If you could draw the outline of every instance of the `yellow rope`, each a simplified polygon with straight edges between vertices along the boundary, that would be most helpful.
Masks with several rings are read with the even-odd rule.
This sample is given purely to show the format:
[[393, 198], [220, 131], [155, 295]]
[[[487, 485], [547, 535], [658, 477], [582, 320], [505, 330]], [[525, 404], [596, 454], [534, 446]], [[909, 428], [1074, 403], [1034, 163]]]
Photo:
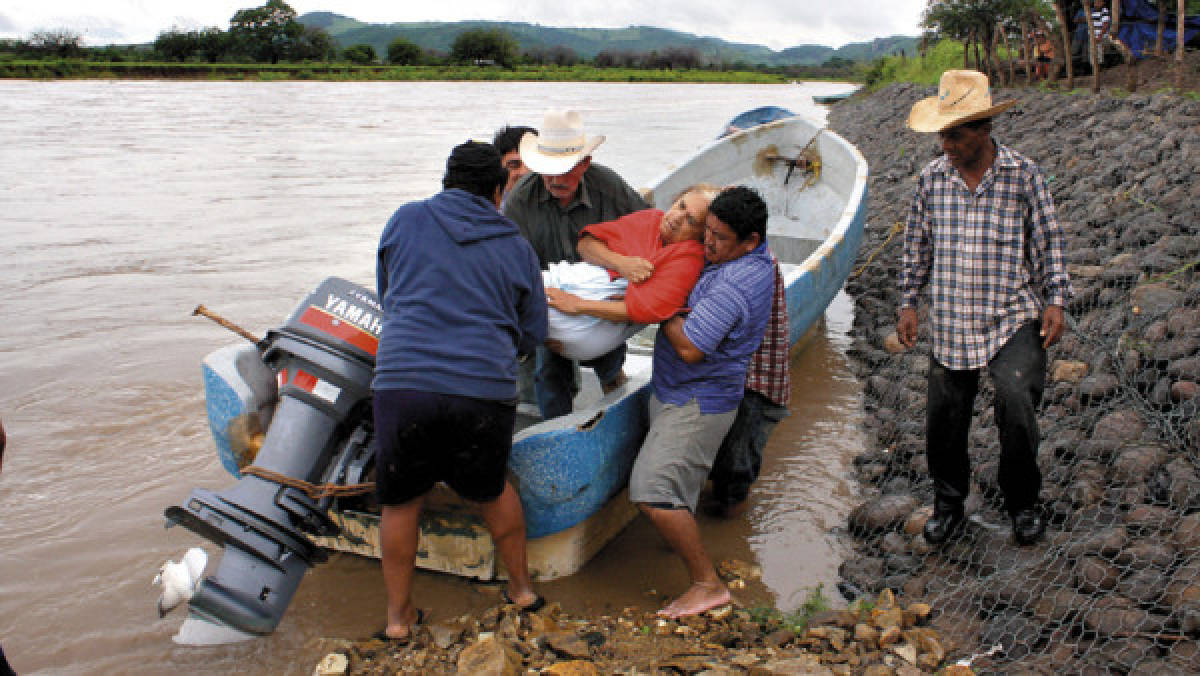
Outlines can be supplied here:
[[314, 484], [257, 466], [251, 465], [241, 469], [241, 474], [255, 476], [282, 485], [288, 486], [302, 491], [315, 501], [327, 497], [349, 497], [367, 494], [375, 490], [374, 482], [347, 485], [329, 484]]
[[903, 231], [905, 227], [903, 221], [896, 221], [890, 229], [887, 237], [883, 243], [873, 251], [865, 262], [849, 275], [848, 279], [852, 279], [856, 277], [868, 267], [873, 262], [875, 258], [890, 242], [895, 236]]

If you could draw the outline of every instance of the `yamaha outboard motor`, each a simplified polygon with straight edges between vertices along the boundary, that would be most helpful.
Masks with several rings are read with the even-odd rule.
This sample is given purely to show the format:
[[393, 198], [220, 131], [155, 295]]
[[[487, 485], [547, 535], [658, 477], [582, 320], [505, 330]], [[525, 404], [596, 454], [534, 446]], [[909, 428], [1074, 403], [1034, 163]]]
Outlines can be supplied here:
[[[281, 328], [271, 331], [257, 346], [262, 361], [277, 376], [278, 400], [252, 468], [243, 469], [237, 483], [220, 493], [196, 488], [182, 506], [172, 506], [165, 511], [168, 527], [179, 524], [225, 548], [216, 574], [202, 580], [189, 604], [192, 615], [215, 624], [254, 634], [268, 634], [276, 628], [308, 568], [327, 559], [325, 552], [306, 535], [333, 536], [340, 530], [326, 514], [333, 498], [312, 499], [289, 478], [312, 484], [352, 484], [360, 481], [373, 452], [371, 440], [371, 384], [376, 350], [382, 326], [381, 309], [374, 293], [340, 278], [328, 278], [303, 300]], [[208, 394], [211, 421], [214, 397], [211, 381]], [[232, 388], [245, 388], [244, 382], [230, 382]], [[249, 380], [235, 374], [229, 381]], [[222, 433], [213, 422], [214, 434]], [[243, 352], [254, 353], [247, 344]]]

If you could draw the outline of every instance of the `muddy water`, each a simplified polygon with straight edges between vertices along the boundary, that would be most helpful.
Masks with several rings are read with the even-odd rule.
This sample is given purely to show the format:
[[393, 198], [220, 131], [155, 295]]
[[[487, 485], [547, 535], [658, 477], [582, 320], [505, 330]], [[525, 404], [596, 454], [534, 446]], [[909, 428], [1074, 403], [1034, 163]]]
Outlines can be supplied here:
[[[547, 106], [579, 106], [591, 131], [609, 136], [595, 156], [637, 185], [646, 185], [742, 109], [777, 104], [820, 117], [809, 96], [845, 90], [844, 84], [774, 86], [420, 83], [7, 82], [0, 82], [0, 292], [0, 411], [9, 439], [0, 485], [0, 644], [19, 673], [181, 673], [241, 670], [306, 674], [322, 653], [321, 637], [366, 635], [378, 627], [384, 610], [378, 562], [340, 554], [308, 575], [277, 633], [261, 641], [211, 648], [179, 647], [170, 641], [183, 615], [157, 616], [152, 578], [160, 562], [199, 542], [182, 529], [163, 530], [162, 510], [198, 487], [218, 489], [231, 483], [214, 456], [204, 417], [199, 361], [206, 353], [238, 338], [188, 313], [201, 302], [259, 333], [279, 323], [312, 285], [329, 274], [372, 285], [374, 247], [381, 227], [397, 204], [436, 192], [447, 149], [469, 137], [486, 137], [503, 123], [536, 123]], [[793, 413], [772, 436], [764, 471], [745, 519], [701, 522], [713, 557], [757, 561], [764, 581], [745, 590], [746, 601], [796, 606], [816, 583], [830, 593], [841, 551], [829, 531], [841, 524], [850, 499], [845, 470], [858, 445], [854, 430], [857, 388], [842, 357], [851, 308], [839, 299], [829, 313], [827, 326], [794, 361]], [[653, 604], [683, 587], [682, 570], [646, 522], [638, 520], [578, 576], [544, 585], [544, 592], [574, 610]], [[497, 588], [422, 573], [416, 600], [447, 614], [494, 603]]]

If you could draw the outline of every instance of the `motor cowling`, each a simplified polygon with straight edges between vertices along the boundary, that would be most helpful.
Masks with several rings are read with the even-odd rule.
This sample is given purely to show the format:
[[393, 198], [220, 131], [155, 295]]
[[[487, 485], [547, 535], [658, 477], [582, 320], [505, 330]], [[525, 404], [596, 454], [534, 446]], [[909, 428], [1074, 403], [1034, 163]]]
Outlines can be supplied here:
[[269, 634], [277, 626], [307, 570], [327, 556], [307, 535], [334, 536], [340, 531], [327, 514], [331, 498], [315, 499], [283, 478], [313, 483], [345, 484], [358, 482], [373, 452], [371, 426], [371, 386], [375, 355], [382, 326], [381, 308], [373, 292], [341, 278], [327, 278], [299, 304], [281, 328], [270, 331], [258, 345], [263, 362], [277, 375], [278, 401], [251, 470], [244, 470], [236, 484], [220, 492], [195, 488], [184, 505], [169, 507], [165, 512], [168, 527], [179, 524], [225, 548], [216, 574], [204, 579], [188, 605], [192, 614], [252, 634]]

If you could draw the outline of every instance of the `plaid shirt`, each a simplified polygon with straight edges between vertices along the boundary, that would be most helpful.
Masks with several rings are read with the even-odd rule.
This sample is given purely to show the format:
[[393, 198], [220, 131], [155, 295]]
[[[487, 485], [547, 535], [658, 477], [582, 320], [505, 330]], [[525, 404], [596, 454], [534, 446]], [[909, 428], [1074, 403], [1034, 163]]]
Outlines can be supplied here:
[[790, 395], [789, 348], [789, 331], [785, 289], [780, 269], [776, 260], [775, 265], [775, 277], [771, 313], [761, 345], [752, 356], [748, 367], [745, 388], [759, 393], [777, 405], [784, 406], [788, 404]]
[[944, 155], [931, 162], [921, 173], [905, 231], [903, 267], [899, 280], [902, 307], [916, 307], [919, 291], [929, 282], [934, 357], [946, 367], [955, 370], [982, 368], [1022, 325], [1038, 319], [1045, 304], [1063, 306], [1073, 293], [1064, 264], [1064, 237], [1056, 216], [1054, 203], [1039, 168], [1030, 160], [1003, 145], [996, 144], [996, 159], [972, 195], [963, 179]]

